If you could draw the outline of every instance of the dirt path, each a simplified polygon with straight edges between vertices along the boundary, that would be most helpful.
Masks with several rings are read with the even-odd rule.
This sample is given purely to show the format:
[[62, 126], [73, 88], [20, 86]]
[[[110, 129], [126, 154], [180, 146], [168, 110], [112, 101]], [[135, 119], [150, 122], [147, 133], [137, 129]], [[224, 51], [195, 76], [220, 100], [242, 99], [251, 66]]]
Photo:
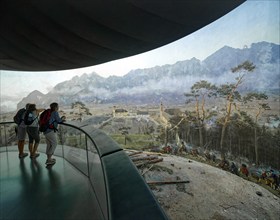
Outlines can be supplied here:
[[[146, 181], [163, 181], [186, 180], [191, 181], [188, 183], [158, 185], [149, 185], [155, 196], [171, 220], [202, 219], [215, 219], [219, 220], [224, 219], [271, 219], [279, 220], [280, 212], [280, 198], [274, 195], [270, 192], [257, 184], [246, 180], [223, 170], [192, 160], [186, 158], [169, 155], [159, 155], [164, 160], [155, 164], [149, 164], [139, 169]], [[136, 156], [144, 156], [139, 154]]]

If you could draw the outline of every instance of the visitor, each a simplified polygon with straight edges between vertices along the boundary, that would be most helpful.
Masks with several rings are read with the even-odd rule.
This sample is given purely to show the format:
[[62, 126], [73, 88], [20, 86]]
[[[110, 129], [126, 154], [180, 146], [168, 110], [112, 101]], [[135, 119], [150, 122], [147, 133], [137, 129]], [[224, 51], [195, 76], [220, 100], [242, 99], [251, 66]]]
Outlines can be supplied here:
[[[30, 158], [34, 159], [40, 155], [37, 151], [40, 140], [39, 127], [39, 113], [43, 111], [45, 109], [37, 109], [35, 104], [29, 104], [28, 110], [27, 110], [25, 118], [25, 123], [27, 127], [26, 128], [29, 140], [29, 144]], [[26, 120], [30, 121], [31, 124], [27, 123]]]
[[17, 113], [15, 117], [19, 117], [18, 122], [18, 124], [16, 128], [16, 132], [18, 143], [19, 158], [23, 158], [29, 155], [27, 154], [29, 153], [24, 153], [24, 149], [26, 134], [26, 125], [24, 123], [24, 119], [25, 113], [29, 106], [29, 103], [27, 103], [25, 107], [25, 109], [20, 109]]
[[57, 138], [56, 133], [58, 129], [58, 124], [59, 124], [65, 121], [65, 116], [60, 117], [58, 111], [59, 108], [58, 103], [51, 103], [50, 106], [51, 114], [49, 122], [49, 126], [47, 129], [44, 133], [46, 140], [47, 147], [46, 148], [46, 152], [47, 156], [46, 165], [52, 165], [56, 163], [56, 162], [55, 158], [52, 158], [53, 155], [57, 146]]

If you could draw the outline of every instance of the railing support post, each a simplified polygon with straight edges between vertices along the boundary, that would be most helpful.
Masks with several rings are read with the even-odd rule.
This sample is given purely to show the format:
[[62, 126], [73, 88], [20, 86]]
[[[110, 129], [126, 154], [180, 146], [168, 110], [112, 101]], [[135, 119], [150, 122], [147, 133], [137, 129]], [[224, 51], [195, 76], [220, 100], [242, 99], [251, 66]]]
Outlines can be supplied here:
[[87, 141], [87, 137], [85, 134], [85, 144], [86, 148], [87, 162], [88, 176], [90, 179], [90, 175], [89, 162], [88, 148]]

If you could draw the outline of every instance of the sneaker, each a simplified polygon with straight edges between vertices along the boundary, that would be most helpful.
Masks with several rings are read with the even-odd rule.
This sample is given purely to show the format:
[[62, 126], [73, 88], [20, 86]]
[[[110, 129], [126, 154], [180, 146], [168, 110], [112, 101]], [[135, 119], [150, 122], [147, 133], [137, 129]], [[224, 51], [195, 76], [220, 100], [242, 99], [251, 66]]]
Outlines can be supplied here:
[[24, 154], [19, 154], [19, 158], [23, 158], [29, 155], [27, 154], [29, 153], [22, 153]]
[[30, 155], [30, 158], [34, 158], [32, 159], [39, 157], [39, 155], [41, 154], [37, 153], [33, 155]]
[[[50, 161], [56, 161], [56, 159], [55, 158], [51, 158]], [[46, 163], [48, 161], [47, 159]]]
[[48, 165], [52, 165], [56, 163], [56, 160], [52, 158], [53, 159], [47, 160], [45, 164]]

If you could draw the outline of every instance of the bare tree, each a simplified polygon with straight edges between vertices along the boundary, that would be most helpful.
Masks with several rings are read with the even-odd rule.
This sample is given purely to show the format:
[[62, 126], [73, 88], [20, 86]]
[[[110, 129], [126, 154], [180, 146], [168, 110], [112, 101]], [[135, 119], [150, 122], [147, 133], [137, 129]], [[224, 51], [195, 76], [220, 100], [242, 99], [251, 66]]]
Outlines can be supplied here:
[[127, 135], [130, 133], [127, 131], [131, 129], [131, 127], [124, 127], [126, 126], [119, 128], [120, 131], [123, 136], [124, 134], [124, 144], [125, 146], [128, 139]]
[[89, 111], [89, 110], [85, 105], [85, 104], [79, 101], [76, 102], [71, 104], [71, 108], [74, 109], [74, 108], [78, 108], [79, 112], [79, 118], [80, 116], [79, 120], [82, 121], [83, 112], [87, 115], [92, 115]]

